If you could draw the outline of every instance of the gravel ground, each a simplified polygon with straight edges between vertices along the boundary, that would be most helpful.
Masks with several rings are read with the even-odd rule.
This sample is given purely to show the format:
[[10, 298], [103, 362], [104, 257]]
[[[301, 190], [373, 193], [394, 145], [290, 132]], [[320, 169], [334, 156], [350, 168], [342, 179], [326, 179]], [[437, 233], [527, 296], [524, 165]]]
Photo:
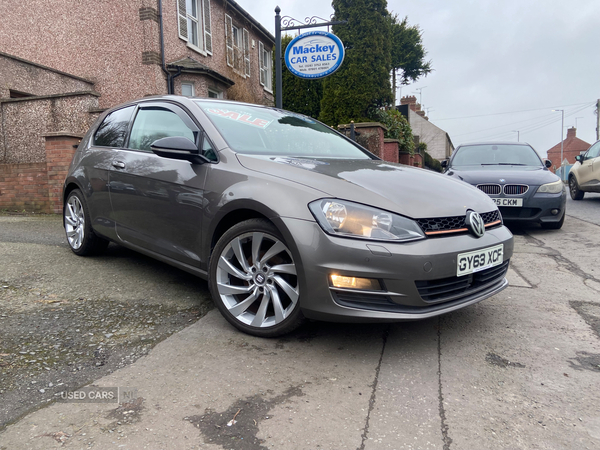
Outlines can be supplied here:
[[0, 220], [0, 348], [0, 430], [26, 413], [56, 399], [62, 391], [80, 387], [135, 361], [144, 355], [159, 342], [201, 318], [212, 306], [205, 282], [191, 275], [111, 243], [104, 256], [93, 258], [80, 258], [73, 254], [66, 243], [59, 216], [24, 216], [2, 214]]

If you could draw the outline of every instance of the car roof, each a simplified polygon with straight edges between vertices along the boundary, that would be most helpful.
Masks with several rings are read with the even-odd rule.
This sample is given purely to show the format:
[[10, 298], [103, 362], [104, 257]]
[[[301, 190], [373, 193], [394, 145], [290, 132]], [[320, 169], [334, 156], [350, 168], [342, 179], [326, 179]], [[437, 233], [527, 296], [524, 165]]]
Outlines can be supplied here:
[[204, 103], [213, 103], [217, 102], [226, 105], [236, 105], [284, 111], [273, 106], [249, 103], [225, 99], [221, 99], [197, 97], [191, 97], [171, 94], [169, 95], [161, 95], [149, 96], [133, 100], [116, 105], [105, 110], [102, 116], [115, 110], [130, 106], [156, 101], [163, 101], [177, 103], [184, 105], [189, 105], [190, 102], [197, 103], [195, 102]]
[[503, 141], [487, 141], [485, 142], [473, 142], [465, 144], [461, 144], [456, 148], [470, 146], [493, 145], [508, 145], [523, 146], [527, 146], [531, 147], [531, 145], [526, 142]]

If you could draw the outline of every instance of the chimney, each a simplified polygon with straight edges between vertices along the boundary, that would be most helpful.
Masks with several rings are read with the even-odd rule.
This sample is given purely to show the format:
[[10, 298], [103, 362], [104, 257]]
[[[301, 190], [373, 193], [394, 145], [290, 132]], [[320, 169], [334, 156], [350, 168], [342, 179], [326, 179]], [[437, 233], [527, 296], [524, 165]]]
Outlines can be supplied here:
[[401, 105], [409, 105], [409, 107], [412, 111], [416, 112], [421, 110], [421, 105], [417, 103], [417, 101], [416, 96], [405, 96], [401, 98]]
[[572, 127], [567, 130], [567, 138], [565, 139], [575, 138], [576, 136], [576, 128], [574, 127]]

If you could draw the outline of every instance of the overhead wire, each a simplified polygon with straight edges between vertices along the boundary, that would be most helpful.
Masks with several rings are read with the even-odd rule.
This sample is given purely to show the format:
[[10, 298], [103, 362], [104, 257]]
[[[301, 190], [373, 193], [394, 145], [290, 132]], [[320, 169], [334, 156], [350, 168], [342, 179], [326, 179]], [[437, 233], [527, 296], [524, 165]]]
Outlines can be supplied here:
[[[454, 135], [456, 137], [481, 134], [485, 132], [502, 128], [518, 126], [520, 134], [524, 134], [529, 133], [546, 127], [561, 120], [560, 116], [553, 114], [546, 114], [540, 117], [536, 117], [518, 121], [511, 122], [496, 126], [471, 132]], [[565, 111], [565, 117], [570, 117], [595, 104], [595, 102], [585, 103], [586, 104], [581, 103], [568, 106], [580, 106], [580, 107], [570, 111]], [[503, 136], [507, 136], [515, 131], [504, 131], [502, 132], [483, 136], [478, 139], [492, 139]], [[532, 110], [522, 111], [520, 112], [527, 112], [543, 110], [541, 108]], [[524, 123], [534, 121], [536, 122], [527, 125], [523, 125]], [[499, 113], [497, 114], [491, 114], [489, 115], [510, 114], [508, 113]], [[472, 116], [475, 117], [484, 117], [482, 116]], [[563, 106], [562, 108], [566, 108], [567, 106]]]

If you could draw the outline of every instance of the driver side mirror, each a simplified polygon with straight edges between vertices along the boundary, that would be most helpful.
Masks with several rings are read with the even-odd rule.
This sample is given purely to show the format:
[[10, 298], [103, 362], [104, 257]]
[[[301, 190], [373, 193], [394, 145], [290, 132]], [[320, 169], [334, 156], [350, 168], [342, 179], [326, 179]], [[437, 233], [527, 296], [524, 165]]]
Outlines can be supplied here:
[[581, 155], [576, 155], [575, 157], [576, 161], [581, 162], [579, 163], [583, 162], [583, 156]]
[[441, 166], [444, 170], [445, 169], [448, 167], [448, 160], [444, 160], [442, 161], [441, 162]]
[[209, 162], [209, 159], [202, 155], [194, 142], [187, 138], [182, 136], [171, 136], [156, 140], [151, 145], [151, 150], [159, 156], [172, 159], [188, 160], [193, 163], [200, 163]]

